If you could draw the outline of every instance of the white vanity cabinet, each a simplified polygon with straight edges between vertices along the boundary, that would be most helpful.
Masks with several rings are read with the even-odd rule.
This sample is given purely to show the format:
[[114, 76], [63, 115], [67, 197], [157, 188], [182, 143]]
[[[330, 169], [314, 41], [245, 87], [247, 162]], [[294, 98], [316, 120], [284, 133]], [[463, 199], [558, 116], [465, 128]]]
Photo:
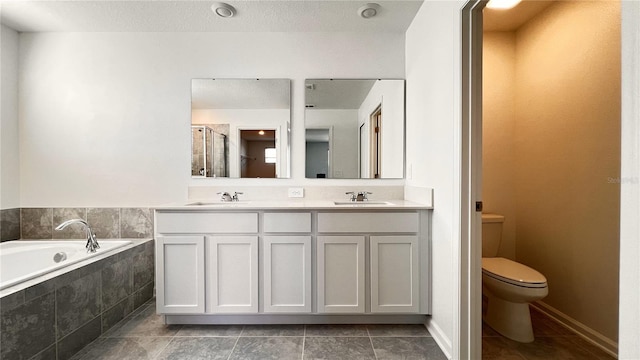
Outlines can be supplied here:
[[344, 322], [345, 316], [362, 323], [362, 316], [383, 321], [382, 316], [397, 316], [398, 321], [406, 321], [407, 316], [419, 317], [430, 313], [429, 294], [430, 265], [429, 256], [429, 218], [425, 209], [315, 208], [246, 208], [221, 207], [204, 209], [157, 209], [155, 215], [157, 253], [156, 262], [157, 312], [165, 316], [166, 323], [282, 323], [330, 321]]
[[417, 236], [370, 236], [371, 283], [371, 313], [419, 313], [419, 279], [418, 240]]
[[[410, 212], [324, 212], [318, 213], [318, 232], [322, 234], [343, 233], [354, 234], [359, 232], [359, 236], [318, 236], [318, 276], [319, 312], [419, 313], [420, 309], [420, 246], [419, 242], [420, 228], [420, 214], [416, 211]], [[365, 310], [365, 296], [370, 300], [369, 309]], [[365, 295], [365, 285], [369, 288]], [[425, 240], [424, 247], [429, 246]], [[370, 279], [365, 284], [365, 278]]]
[[245, 212], [157, 211], [155, 215], [156, 250], [157, 254], [156, 263], [157, 309], [158, 313], [169, 314], [239, 313], [258, 313], [258, 212]]
[[264, 313], [311, 313], [312, 309], [312, 248], [311, 225], [312, 217], [311, 212], [265, 212], [263, 216], [263, 228], [264, 236], [262, 244], [263, 293], [262, 300]]
[[318, 313], [365, 313], [365, 236], [319, 236], [317, 239]]
[[249, 236], [227, 235], [206, 236], [207, 251], [206, 261], [207, 309], [207, 313], [258, 313], [258, 237], [254, 235]]
[[158, 305], [158, 312], [169, 314], [202, 313], [205, 311], [205, 249], [203, 236], [157, 236], [156, 241], [156, 297]]

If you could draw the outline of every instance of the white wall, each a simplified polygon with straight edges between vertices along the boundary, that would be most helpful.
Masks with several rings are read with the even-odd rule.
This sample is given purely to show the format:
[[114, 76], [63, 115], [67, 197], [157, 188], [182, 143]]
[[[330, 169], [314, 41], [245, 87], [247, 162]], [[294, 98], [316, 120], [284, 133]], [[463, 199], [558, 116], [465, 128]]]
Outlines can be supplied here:
[[382, 110], [381, 151], [382, 153], [380, 178], [402, 178], [404, 175], [404, 162], [400, 160], [404, 158], [404, 149], [402, 145], [404, 141], [404, 121], [405, 117], [404, 90], [404, 80], [386, 80], [375, 82], [370, 91], [358, 110], [358, 121], [357, 130], [363, 124], [365, 124], [365, 133], [370, 134], [370, 115], [375, 111], [378, 106], [382, 105]]
[[430, 187], [434, 189], [434, 207], [432, 221], [432, 317], [428, 327], [445, 352], [456, 359], [458, 352], [458, 333], [459, 265], [458, 250], [460, 242], [460, 104], [460, 11], [465, 1], [425, 1], [406, 35], [406, 69], [407, 185]]
[[307, 115], [305, 126], [308, 128], [328, 128], [332, 129], [330, 143], [330, 168], [331, 174], [327, 174], [328, 177], [335, 178], [349, 178], [353, 179], [358, 178], [358, 111], [350, 109], [307, 109], [306, 113]]
[[287, 128], [290, 117], [290, 111], [281, 109], [192, 109], [192, 124], [229, 124], [229, 136], [228, 140], [229, 150], [229, 169], [230, 177], [240, 177], [240, 144], [238, 143], [240, 138], [240, 130], [276, 130], [278, 161], [276, 171], [279, 177], [286, 176], [286, 163], [287, 159], [286, 148], [288, 141], [288, 135]]
[[622, 1], [622, 57], [622, 122], [621, 193], [620, 275], [619, 336], [619, 359], [623, 360], [640, 359], [640, 283], [640, 225], [637, 221], [640, 217], [640, 34], [640, 2], [634, 1]]
[[1, 48], [0, 52], [1, 84], [0, 95], [1, 99], [0, 154], [0, 208], [4, 209], [20, 207], [20, 181], [19, 166], [20, 156], [19, 152], [18, 107], [18, 50], [19, 46], [18, 33], [12, 29], [2, 25], [0, 32], [1, 37], [0, 42]]
[[[20, 93], [21, 206], [146, 206], [186, 200], [188, 185], [198, 186], [319, 184], [317, 180], [304, 180], [304, 78], [404, 78], [404, 34], [324, 33], [26, 33], [20, 35]], [[248, 78], [292, 78], [292, 180], [216, 179], [190, 180], [190, 99], [191, 79], [207, 77]], [[335, 180], [322, 184], [370, 186], [365, 180]], [[375, 182], [380, 185], [403, 185], [403, 180]], [[373, 58], [377, 61], [362, 61]]]

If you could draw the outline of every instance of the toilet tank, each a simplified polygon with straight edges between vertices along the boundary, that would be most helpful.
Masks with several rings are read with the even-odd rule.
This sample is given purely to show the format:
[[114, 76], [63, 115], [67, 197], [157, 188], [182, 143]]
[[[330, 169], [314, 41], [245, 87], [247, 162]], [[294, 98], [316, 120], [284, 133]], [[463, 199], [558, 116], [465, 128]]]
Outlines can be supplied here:
[[502, 229], [504, 220], [504, 216], [496, 214], [486, 214], [482, 213], [482, 257], [496, 257], [499, 249], [502, 235]]

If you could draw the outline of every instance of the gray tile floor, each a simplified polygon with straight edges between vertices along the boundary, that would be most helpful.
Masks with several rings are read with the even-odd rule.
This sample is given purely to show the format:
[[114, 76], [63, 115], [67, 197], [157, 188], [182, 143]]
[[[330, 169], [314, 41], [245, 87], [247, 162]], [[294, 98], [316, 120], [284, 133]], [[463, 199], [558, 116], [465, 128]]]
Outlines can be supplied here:
[[503, 337], [483, 322], [482, 360], [536, 360], [541, 359], [548, 360], [552, 359], [567, 360], [613, 360], [614, 358], [599, 348], [593, 345], [574, 333], [537, 310], [531, 306], [531, 316], [535, 339], [533, 343], [522, 344]]
[[139, 309], [72, 358], [78, 360], [174, 359], [179, 360], [212, 359], [230, 360], [234, 359], [274, 359], [283, 360], [290, 359], [363, 360], [367, 359], [438, 360], [446, 358], [424, 326], [420, 325], [248, 325], [244, 326], [200, 325], [164, 325], [161, 317], [155, 314], [155, 303], [151, 301]]

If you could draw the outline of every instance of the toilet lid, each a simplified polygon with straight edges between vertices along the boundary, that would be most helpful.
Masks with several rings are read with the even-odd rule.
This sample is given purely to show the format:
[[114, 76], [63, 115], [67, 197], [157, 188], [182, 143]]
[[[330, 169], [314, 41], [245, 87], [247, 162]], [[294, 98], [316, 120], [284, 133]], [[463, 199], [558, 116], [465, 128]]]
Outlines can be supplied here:
[[482, 258], [482, 268], [484, 273], [495, 278], [515, 285], [527, 287], [543, 287], [547, 286], [547, 279], [539, 272], [525, 265], [503, 258], [497, 257], [495, 258]]

